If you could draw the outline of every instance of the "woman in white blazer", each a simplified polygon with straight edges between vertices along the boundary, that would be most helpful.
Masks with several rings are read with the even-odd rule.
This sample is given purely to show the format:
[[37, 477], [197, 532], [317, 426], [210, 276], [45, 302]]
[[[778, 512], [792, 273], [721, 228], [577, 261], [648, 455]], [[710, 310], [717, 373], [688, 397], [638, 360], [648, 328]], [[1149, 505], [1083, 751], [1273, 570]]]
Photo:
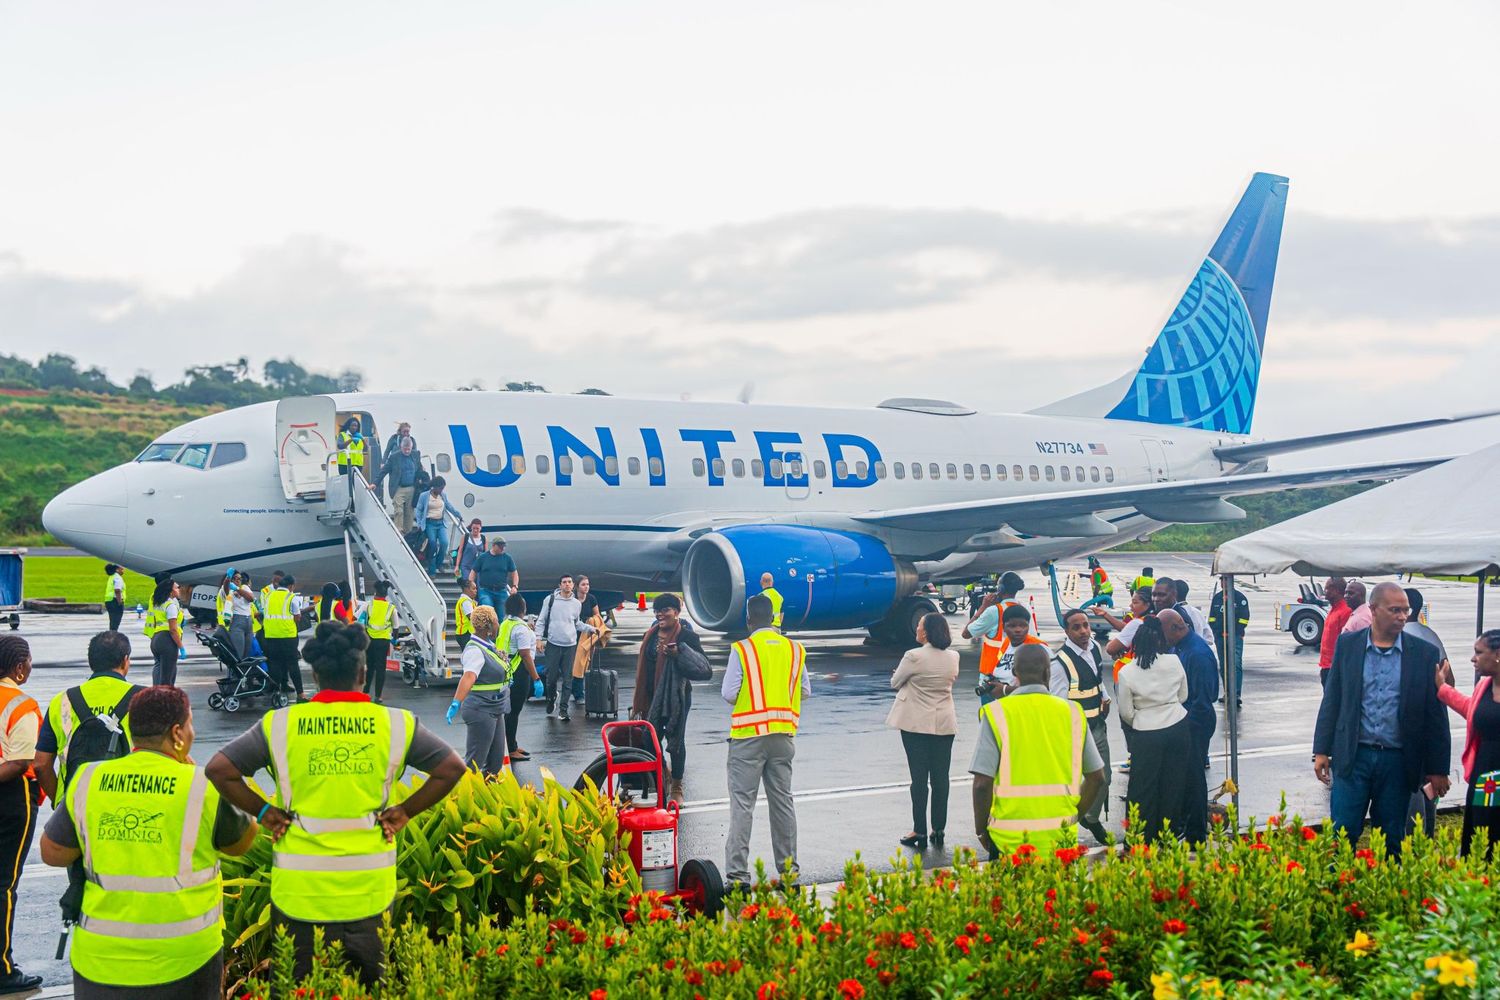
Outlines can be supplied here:
[[1154, 616], [1143, 618], [1133, 640], [1134, 658], [1121, 668], [1116, 684], [1116, 700], [1120, 717], [1131, 729], [1131, 761], [1127, 807], [1135, 805], [1146, 842], [1154, 842], [1164, 828], [1180, 839], [1185, 829], [1193, 786], [1194, 758], [1184, 702], [1188, 696], [1188, 684], [1180, 658], [1170, 652], [1159, 621]]
[[[897, 694], [885, 724], [900, 730], [911, 777], [911, 795], [914, 830], [899, 843], [924, 851], [930, 835], [933, 843], [942, 847], [947, 815], [952, 747], [957, 730], [957, 717], [951, 689], [959, 674], [959, 652], [951, 647], [951, 634], [948, 622], [941, 614], [931, 613], [923, 617], [915, 634], [920, 646], [905, 653], [890, 681]], [[931, 800], [931, 824], [929, 829], [927, 811], [930, 786]]]

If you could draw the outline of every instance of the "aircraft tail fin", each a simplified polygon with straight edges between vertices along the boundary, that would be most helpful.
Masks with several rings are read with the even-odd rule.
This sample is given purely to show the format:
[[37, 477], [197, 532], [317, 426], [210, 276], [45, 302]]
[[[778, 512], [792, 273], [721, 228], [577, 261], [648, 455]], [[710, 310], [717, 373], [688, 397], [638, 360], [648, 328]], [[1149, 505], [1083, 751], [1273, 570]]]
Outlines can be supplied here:
[[1257, 172], [1137, 371], [1106, 385], [1032, 411], [1041, 414], [1096, 417], [1246, 434], [1251, 428], [1287, 195], [1288, 178]]

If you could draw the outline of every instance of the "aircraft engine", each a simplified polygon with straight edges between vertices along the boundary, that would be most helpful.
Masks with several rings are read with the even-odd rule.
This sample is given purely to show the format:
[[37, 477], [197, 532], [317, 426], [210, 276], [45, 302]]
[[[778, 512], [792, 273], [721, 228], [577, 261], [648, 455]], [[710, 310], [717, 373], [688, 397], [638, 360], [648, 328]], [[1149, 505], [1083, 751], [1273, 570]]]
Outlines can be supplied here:
[[896, 605], [916, 590], [918, 579], [914, 567], [893, 557], [880, 541], [868, 535], [793, 525], [734, 525], [699, 537], [688, 548], [681, 571], [686, 607], [693, 620], [707, 629], [732, 632], [744, 629], [747, 598], [759, 592], [761, 574], [770, 571], [784, 600], [783, 620], [786, 630], [858, 628], [881, 622]]

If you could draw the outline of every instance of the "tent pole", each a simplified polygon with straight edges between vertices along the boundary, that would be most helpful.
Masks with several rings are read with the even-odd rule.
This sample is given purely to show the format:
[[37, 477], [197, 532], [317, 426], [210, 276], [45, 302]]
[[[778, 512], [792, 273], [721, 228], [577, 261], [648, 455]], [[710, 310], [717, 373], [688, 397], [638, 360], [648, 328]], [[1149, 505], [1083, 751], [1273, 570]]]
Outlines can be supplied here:
[[1235, 656], [1237, 623], [1235, 608], [1235, 587], [1233, 574], [1224, 574], [1222, 579], [1223, 607], [1220, 624], [1225, 663], [1225, 701], [1229, 743], [1229, 776], [1234, 786], [1232, 801], [1238, 816], [1239, 798], [1238, 700], [1235, 682], [1238, 670], [1242, 668]]
[[1485, 589], [1487, 582], [1487, 574], [1482, 572], [1477, 576], [1478, 584], [1476, 630], [1476, 637], [1484, 632]]

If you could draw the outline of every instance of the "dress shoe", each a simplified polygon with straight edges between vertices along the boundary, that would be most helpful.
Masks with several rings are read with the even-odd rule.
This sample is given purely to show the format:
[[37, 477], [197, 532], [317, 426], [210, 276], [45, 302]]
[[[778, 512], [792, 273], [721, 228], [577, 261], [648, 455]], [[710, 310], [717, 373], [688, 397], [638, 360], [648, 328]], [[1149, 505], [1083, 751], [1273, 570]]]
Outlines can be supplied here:
[[923, 835], [914, 832], [900, 839], [899, 843], [905, 846], [913, 848], [919, 851], [925, 850], [927, 845], [927, 838]]
[[944, 831], [936, 830], [931, 833], [930, 840], [933, 845], [938, 847], [942, 847], [944, 842]]
[[43, 976], [26, 974], [17, 968], [10, 973], [0, 977], [0, 993], [12, 993], [37, 989], [42, 985]]
[[676, 802], [680, 804], [684, 801], [684, 792], [682, 782], [676, 779], [671, 779], [668, 789], [668, 799]]
[[1099, 844], [1104, 845], [1109, 844], [1109, 837], [1108, 832], [1099, 820], [1088, 820], [1086, 819], [1079, 822]]

